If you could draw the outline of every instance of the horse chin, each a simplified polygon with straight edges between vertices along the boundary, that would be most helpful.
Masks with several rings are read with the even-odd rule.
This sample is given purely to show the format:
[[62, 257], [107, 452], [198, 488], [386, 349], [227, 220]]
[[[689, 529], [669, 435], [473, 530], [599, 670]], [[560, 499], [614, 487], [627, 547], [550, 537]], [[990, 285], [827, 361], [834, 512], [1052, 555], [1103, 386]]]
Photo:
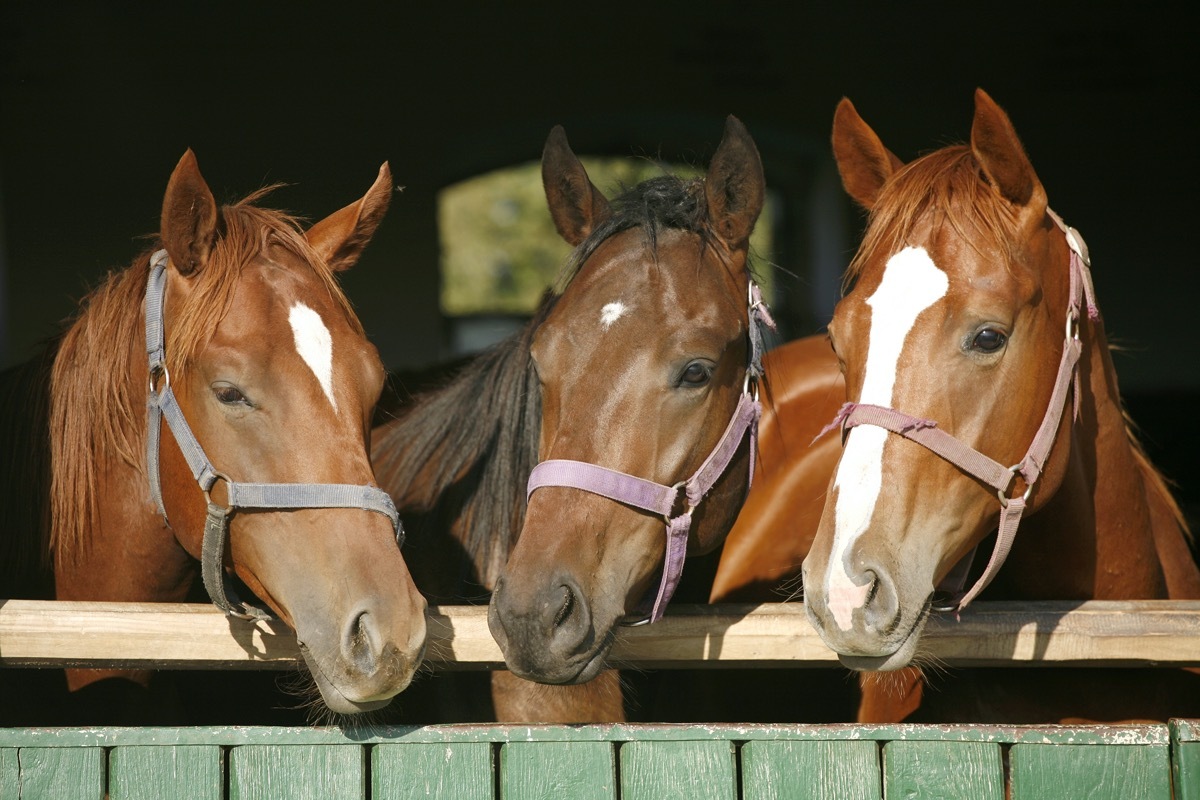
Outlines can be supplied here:
[[910, 665], [916, 654], [926, 615], [922, 613], [911, 627], [907, 635], [895, 649], [876, 655], [852, 654], [838, 653], [839, 660], [843, 666], [856, 671], [865, 672], [883, 672], [899, 670]]
[[328, 710], [340, 715], [357, 715], [381, 709], [390, 704], [391, 700], [408, 686], [412, 678], [412, 672], [399, 680], [388, 681], [388, 688], [377, 694], [360, 697], [350, 696], [348, 685], [341, 686], [329, 677], [330, 670], [325, 669], [307, 646], [301, 644], [300, 651], [323, 701]]
[[583, 654], [578, 658], [565, 663], [555, 664], [522, 664], [513, 659], [508, 660], [507, 666], [514, 675], [525, 680], [552, 685], [571, 685], [589, 683], [606, 668], [607, 657], [611, 649], [611, 636], [598, 649], [590, 654]]

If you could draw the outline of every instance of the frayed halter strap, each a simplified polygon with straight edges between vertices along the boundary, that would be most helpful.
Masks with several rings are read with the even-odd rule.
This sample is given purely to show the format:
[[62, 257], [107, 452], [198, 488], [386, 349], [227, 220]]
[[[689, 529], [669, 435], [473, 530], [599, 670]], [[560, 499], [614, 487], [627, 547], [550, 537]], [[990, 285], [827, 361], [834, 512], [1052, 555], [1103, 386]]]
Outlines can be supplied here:
[[[666, 523], [666, 549], [659, 587], [646, 598], [638, 612], [641, 617], [627, 625], [646, 624], [660, 620], [680, 581], [686, 554], [688, 537], [693, 512], [727, 468], [743, 440], [748, 434], [750, 445], [750, 461], [748, 485], [752, 481], [757, 444], [757, 427], [761, 414], [757, 384], [763, 373], [762, 358], [764, 350], [762, 326], [776, 328], [757, 285], [751, 281], [748, 291], [748, 324], [750, 344], [750, 358], [740, 399], [732, 417], [719, 442], [697, 471], [687, 480], [668, 486], [589, 463], [571, 460], [550, 460], [540, 463], [532, 471], [528, 482], [527, 497], [539, 488], [550, 486], [580, 489], [663, 516]], [[675, 513], [680, 501], [680, 489], [685, 493], [686, 509], [680, 514]]]
[[[171, 387], [165, 360], [163, 313], [168, 255], [166, 250], [159, 250], [151, 257], [145, 304], [146, 342], [149, 366], [147, 469], [151, 494], [159, 512], [166, 522], [159, 466], [161, 421], [165, 419], [207, 501], [207, 511], [201, 558], [203, 584], [213, 603], [228, 615], [248, 619], [270, 618], [271, 614], [239, 601], [224, 569], [224, 554], [228, 539], [230, 518], [236, 509], [289, 510], [304, 508], [356, 508], [386, 515], [391, 522], [399, 544], [403, 544], [403, 531], [398, 514], [389, 495], [376, 487], [345, 484], [274, 484], [234, 482], [212, 465], [187, 423]], [[226, 484], [227, 498], [225, 507], [212, 502], [210, 491], [219, 480]]]
[[[1048, 213], [1065, 235], [1070, 249], [1070, 282], [1064, 346], [1056, 380], [1048, 407], [1038, 431], [1021, 461], [1010, 467], [1006, 467], [938, 428], [936, 421], [914, 417], [894, 409], [868, 404], [846, 403], [817, 438], [840, 426], [844, 436], [851, 428], [864, 424], [880, 427], [918, 443], [995, 489], [1002, 509], [995, 546], [983, 573], [968, 591], [962, 590], [975, 553], [974, 549], [955, 566], [937, 588], [948, 597], [934, 603], [934, 610], [960, 612], [993, 580], [1007, 556], [1028, 501], [1050, 454], [1065, 409], [1068, 391], [1074, 386], [1073, 414], [1078, 417], [1080, 395], [1077, 365], [1083, 348], [1078, 334], [1080, 314], [1085, 305], [1089, 319], [1094, 321], [1099, 318], [1090, 271], [1090, 260], [1086, 244], [1076, 230], [1066, 225], [1058, 215], [1047, 208]], [[1018, 475], [1026, 485], [1023, 493], [1016, 497], [1012, 492]]]

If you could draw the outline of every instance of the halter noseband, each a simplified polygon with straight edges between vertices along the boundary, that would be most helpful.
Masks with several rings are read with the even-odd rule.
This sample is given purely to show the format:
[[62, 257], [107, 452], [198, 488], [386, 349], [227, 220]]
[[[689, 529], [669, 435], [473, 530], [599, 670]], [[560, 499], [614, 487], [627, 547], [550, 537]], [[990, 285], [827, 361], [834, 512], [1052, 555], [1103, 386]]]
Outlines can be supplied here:
[[[1099, 319], [1090, 272], [1090, 260], [1086, 244], [1076, 230], [1066, 225], [1056, 213], [1047, 208], [1048, 214], [1065, 235], [1070, 249], [1069, 277], [1070, 281], [1064, 345], [1057, 376], [1048, 407], [1041, 424], [1022, 460], [1011, 467], [1006, 467], [937, 427], [936, 421], [918, 418], [894, 409], [871, 404], [845, 403], [833, 421], [818, 436], [840, 426], [845, 436], [850, 428], [866, 424], [883, 428], [921, 445], [995, 489], [1002, 509], [994, 549], [985, 570], [968, 591], [962, 589], [975, 554], [974, 549], [958, 563], [937, 588], [949, 596], [933, 605], [936, 611], [961, 611], [993, 580], [1007, 556], [1028, 501], [1050, 454], [1065, 409], [1068, 391], [1074, 386], [1073, 414], [1078, 417], [1080, 392], [1077, 366], [1082, 350], [1079, 334], [1080, 313], [1085, 304], [1089, 320]], [[1025, 490], [1020, 496], [1011, 495], [1018, 476], [1025, 482]]]
[[[236, 509], [254, 509], [291, 510], [303, 508], [356, 508], [379, 513], [388, 517], [396, 533], [398, 544], [402, 544], [404, 534], [398, 513], [389, 495], [377, 487], [346, 484], [292, 484], [240, 483], [231, 480], [212, 465], [187, 423], [171, 387], [165, 360], [163, 313], [168, 255], [166, 250], [159, 250], [151, 256], [145, 303], [146, 344], [149, 363], [147, 470], [151, 494], [159, 512], [166, 522], [159, 466], [161, 420], [165, 419], [207, 501], [207, 511], [201, 558], [203, 584], [213, 603], [228, 615], [248, 619], [267, 619], [270, 614], [241, 602], [237, 597], [224, 570], [224, 553], [228, 538], [230, 517]], [[226, 482], [228, 503], [222, 507], [212, 501], [210, 493], [217, 481]]]
[[[750, 345], [750, 358], [739, 402], [719, 442], [697, 471], [687, 480], [668, 486], [621, 472], [585, 462], [560, 459], [547, 460], [534, 467], [528, 481], [527, 498], [537, 489], [548, 486], [577, 488], [663, 516], [666, 523], [666, 547], [660, 585], [643, 601], [640, 619], [624, 624], [637, 625], [655, 622], [661, 618], [678, 585], [683, 570], [692, 515], [695, 509], [725, 471], [747, 434], [750, 444], [750, 462], [748, 484], [752, 481], [756, 451], [757, 425], [762, 413], [757, 384], [763, 373], [762, 362], [764, 347], [761, 326], [776, 327], [762, 298], [760, 288], [751, 280], [748, 290], [748, 322]], [[686, 498], [686, 510], [679, 515], [674, 514], [680, 499], [680, 489]]]

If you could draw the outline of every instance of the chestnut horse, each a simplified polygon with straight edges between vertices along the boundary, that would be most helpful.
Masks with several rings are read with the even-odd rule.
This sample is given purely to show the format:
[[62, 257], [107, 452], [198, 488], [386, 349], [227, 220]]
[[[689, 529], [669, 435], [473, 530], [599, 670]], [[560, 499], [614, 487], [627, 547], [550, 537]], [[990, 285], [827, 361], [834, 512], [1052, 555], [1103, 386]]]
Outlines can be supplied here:
[[[803, 572], [805, 604], [814, 627], [847, 666], [864, 671], [891, 671], [922, 664], [921, 632], [932, 610], [961, 608], [987, 586], [985, 598], [1000, 600], [1200, 598], [1200, 573], [1189, 549], [1189, 532], [1166, 483], [1145, 456], [1124, 414], [1106, 336], [1091, 288], [1088, 253], [1079, 234], [1056, 215], [1007, 115], [979, 89], [969, 145], [948, 146], [904, 165], [844, 99], [836, 112], [832, 143], [845, 188], [870, 214], [864, 240], [846, 275], [850, 286], [828, 329], [845, 377], [849, 402], [838, 416], [844, 444]], [[1188, 716], [1200, 711], [1197, 678], [1184, 670], [955, 670], [934, 678], [925, 694], [913, 670], [864, 683], [862, 721], [895, 721], [922, 705], [913, 720], [1038, 722], [1077, 718], [1104, 720]]]
[[[74, 601], [184, 601], [199, 570], [214, 601], [231, 614], [266, 615], [230, 597], [229, 570], [296, 632], [306, 664], [329, 711], [353, 714], [382, 707], [406, 687], [421, 659], [425, 640], [424, 599], [416, 589], [397, 545], [398, 517], [387, 495], [374, 486], [367, 445], [371, 415], [385, 378], [382, 364], [337, 283], [337, 273], [354, 265], [384, 216], [393, 187], [386, 163], [365, 196], [303, 232], [292, 217], [253, 205], [262, 192], [234, 205], [218, 207], [189, 149], [171, 175], [163, 202], [159, 244], [97, 287], [41, 363], [49, 368], [49, 383], [22, 389], [49, 396], [38, 426], [5, 420], [50, 449], [49, 467], [5, 461], [5, 485], [48, 477], [50, 489], [34, 486], [26, 497], [46, 499], [50, 511], [17, 509], [30, 529], [46, 521], [43, 545], [52, 558], [54, 597]], [[141, 670], [68, 670], [72, 691], [116, 675], [146, 686], [151, 674]], [[36, 366], [10, 370], [5, 387], [6, 409], [24, 405], [11, 382], [38, 376]], [[27, 572], [21, 586], [6, 582], [2, 596], [37, 595]]]
[[[704, 180], [651, 178], [610, 202], [592, 183], [559, 127], [550, 133], [543, 155], [543, 181], [556, 230], [575, 248], [559, 293], [549, 296], [527, 328], [473, 362], [445, 388], [420, 398], [400, 417], [376, 430], [373, 457], [380, 483], [392, 493], [403, 515], [424, 514], [451, 535], [440, 544], [425, 540], [415, 519], [411, 559], [421, 588], [444, 600], [482, 599], [491, 590], [490, 624], [512, 673], [494, 673], [495, 714], [503, 721], [593, 721], [624, 719], [620, 687], [605, 664], [618, 624], [657, 618], [680, 576], [684, 555], [706, 553], [721, 544], [745, 495], [752, 456], [750, 438], [757, 417], [758, 321], [764, 313], [748, 269], [748, 240], [763, 203], [765, 188], [758, 152], [743, 125], [731, 116]], [[443, 576], [464, 576], [466, 585], [448, 585]]]

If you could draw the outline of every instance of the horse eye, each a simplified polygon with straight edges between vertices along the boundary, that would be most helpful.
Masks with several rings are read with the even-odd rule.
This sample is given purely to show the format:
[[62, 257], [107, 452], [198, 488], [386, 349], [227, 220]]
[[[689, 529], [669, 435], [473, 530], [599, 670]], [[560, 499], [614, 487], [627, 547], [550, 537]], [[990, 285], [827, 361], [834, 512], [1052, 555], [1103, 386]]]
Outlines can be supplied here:
[[1005, 333], [993, 328], [985, 328], [977, 333], [971, 343], [971, 348], [977, 351], [990, 354], [998, 351], [1003, 348], [1007, 341], [1007, 337]]
[[218, 401], [225, 405], [250, 405], [249, 401], [241, 391], [232, 385], [223, 384], [213, 387], [213, 391], [214, 395]]
[[710, 369], [703, 364], [696, 362], [692, 362], [684, 371], [680, 377], [680, 384], [692, 388], [704, 386], [708, 383], [711, 376]]

